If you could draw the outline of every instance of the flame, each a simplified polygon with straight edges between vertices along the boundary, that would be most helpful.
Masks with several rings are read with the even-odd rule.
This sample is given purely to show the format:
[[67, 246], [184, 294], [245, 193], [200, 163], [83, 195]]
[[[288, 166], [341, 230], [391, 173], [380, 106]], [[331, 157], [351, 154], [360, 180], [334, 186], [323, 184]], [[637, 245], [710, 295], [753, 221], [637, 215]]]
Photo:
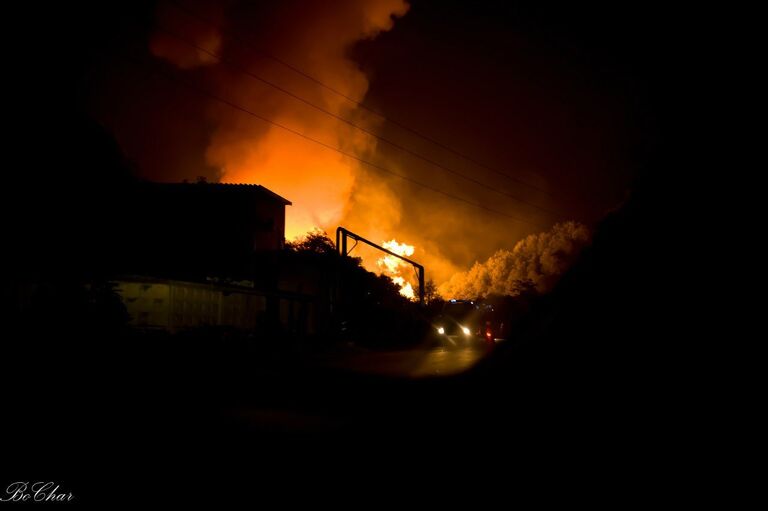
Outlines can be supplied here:
[[[382, 270], [382, 274], [389, 276], [400, 288], [400, 294], [411, 299], [415, 299], [415, 294], [411, 283], [407, 281], [401, 274], [401, 268], [411, 266], [401, 259], [391, 255], [387, 255], [377, 260], [377, 266]], [[409, 245], [405, 243], [399, 243], [394, 239], [383, 242], [382, 246], [396, 254], [408, 257], [414, 254], [415, 248], [413, 245]]]
[[410, 299], [415, 299], [415, 294], [411, 283], [405, 281], [404, 277], [393, 277], [392, 279], [396, 284], [400, 286], [400, 294]]

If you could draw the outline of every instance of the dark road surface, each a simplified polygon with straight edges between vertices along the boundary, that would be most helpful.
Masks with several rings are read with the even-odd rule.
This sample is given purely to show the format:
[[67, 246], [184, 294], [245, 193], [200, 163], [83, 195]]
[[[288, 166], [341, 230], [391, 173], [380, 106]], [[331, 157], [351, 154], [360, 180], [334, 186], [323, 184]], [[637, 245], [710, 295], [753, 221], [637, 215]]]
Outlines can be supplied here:
[[499, 347], [503, 342], [490, 344], [480, 340], [442, 338], [411, 348], [396, 350], [373, 350], [350, 345], [320, 353], [305, 354], [279, 370], [261, 370], [237, 385], [243, 393], [224, 412], [225, 421], [239, 429], [245, 438], [256, 438], [263, 431], [300, 432], [374, 430], [392, 421], [398, 422], [403, 415], [424, 421], [420, 414], [427, 413], [425, 406], [440, 408], [445, 398], [453, 403], [458, 397], [452, 390], [457, 382], [451, 377], [460, 377]]
[[444, 339], [439, 345], [392, 351], [375, 351], [355, 349], [327, 354], [318, 358], [318, 363], [326, 367], [384, 376], [413, 378], [454, 375], [470, 368], [491, 352], [494, 346], [481, 341], [465, 342], [467, 341], [455, 342], [450, 339]]

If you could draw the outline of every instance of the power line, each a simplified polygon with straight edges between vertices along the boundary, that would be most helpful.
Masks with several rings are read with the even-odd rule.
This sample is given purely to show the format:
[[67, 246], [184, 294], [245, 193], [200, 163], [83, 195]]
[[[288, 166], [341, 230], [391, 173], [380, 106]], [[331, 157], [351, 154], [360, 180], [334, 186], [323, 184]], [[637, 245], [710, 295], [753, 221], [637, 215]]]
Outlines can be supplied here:
[[[410, 127], [403, 123], [393, 119], [374, 109], [365, 105], [362, 101], [349, 96], [316, 78], [310, 74], [255, 45], [247, 38], [239, 36], [239, 34], [232, 35], [230, 31], [229, 37], [243, 45], [248, 47], [269, 59], [285, 67], [331, 92], [389, 123], [396, 126], [453, 154], [475, 165], [550, 196], [553, 196], [549, 191], [483, 163], [478, 160]], [[211, 26], [211, 23], [199, 14], [174, 0], [165, 0], [180, 11], [195, 19], [200, 23]], [[542, 177], [540, 173], [530, 172]]]
[[[388, 168], [360, 157], [302, 133], [301, 132], [258, 114], [236, 103], [165, 72], [156, 69], [157, 73], [174, 83], [226, 105], [233, 109], [241, 112], [307, 140], [338, 153], [379, 171], [389, 174], [444, 196], [510, 219], [530, 224], [539, 228], [544, 225], [516, 216], [508, 214], [439, 189], [394, 171]], [[144, 64], [137, 59], [121, 54], [119, 55], [140, 65]]]
[[275, 83], [252, 72], [243, 66], [182, 37], [162, 27], [157, 26], [156, 30], [173, 38], [230, 66], [236, 70], [277, 90], [282, 93], [315, 109], [320, 112], [344, 123], [395, 148], [420, 159], [434, 166], [493, 192], [523, 203], [550, 215], [557, 215], [557, 213], [534, 203], [499, 189], [474, 178], [466, 175], [393, 141], [381, 136], [374, 132], [346, 118], [332, 112], [294, 93]]

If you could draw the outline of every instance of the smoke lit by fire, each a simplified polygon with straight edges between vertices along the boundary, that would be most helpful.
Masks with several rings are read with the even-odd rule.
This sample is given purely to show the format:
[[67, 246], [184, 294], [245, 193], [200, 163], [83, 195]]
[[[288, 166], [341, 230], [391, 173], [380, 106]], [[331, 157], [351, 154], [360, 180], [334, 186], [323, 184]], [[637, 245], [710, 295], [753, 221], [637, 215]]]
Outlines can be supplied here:
[[[393, 236], [396, 226], [383, 219], [398, 222], [401, 205], [382, 178], [373, 179], [360, 162], [274, 125], [263, 123], [225, 105], [213, 102], [207, 107], [214, 129], [206, 153], [208, 163], [219, 169], [222, 182], [260, 184], [291, 200], [293, 204], [286, 212], [286, 239], [294, 239], [316, 228], [332, 230], [343, 222], [374, 238]], [[222, 43], [221, 32], [191, 20], [162, 3], [157, 15], [158, 23], [218, 55], [229, 50], [223, 63], [161, 32], [154, 35], [150, 43], [151, 52], [185, 70], [203, 66], [218, 90], [231, 101], [275, 122], [344, 152], [367, 159], [378, 150], [375, 138], [233, 68], [231, 63], [282, 87], [329, 112], [374, 132], [381, 121], [362, 110], [354, 103], [314, 81], [299, 76], [273, 60]], [[308, 0], [287, 2], [279, 7], [258, 7], [245, 10], [241, 18], [253, 23], [229, 19], [212, 5], [206, 15], [220, 25], [252, 35], [256, 46], [279, 49], [279, 57], [347, 97], [363, 100], [368, 88], [368, 78], [348, 56], [349, 49], [358, 41], [372, 38], [393, 27], [394, 19], [404, 15], [410, 6], [403, 0], [353, 0], [331, 3]], [[369, 268], [375, 266], [398, 283], [404, 296], [414, 297], [413, 285], [400, 273], [402, 261], [388, 255], [379, 261], [363, 258]], [[353, 194], [365, 201], [375, 217], [364, 218], [354, 212]], [[412, 256], [414, 247], [392, 241], [384, 245], [397, 253]]]
[[[256, 79], [254, 74], [321, 108], [377, 134], [385, 122], [346, 98], [364, 101], [370, 80], [350, 56], [352, 48], [361, 41], [372, 39], [393, 28], [396, 19], [405, 15], [410, 7], [405, 0], [289, 0], [271, 3], [232, 2], [223, 4], [189, 0], [191, 6], [208, 22], [191, 18], [169, 4], [160, 2], [156, 16], [158, 25], [209, 52], [202, 51], [158, 30], [148, 43], [152, 55], [171, 63], [201, 87], [253, 113], [301, 134], [292, 133], [220, 102], [204, 100], [203, 110], [210, 127], [205, 155], [206, 164], [217, 170], [221, 182], [261, 184], [293, 202], [286, 212], [286, 238], [291, 240], [317, 228], [332, 233], [339, 224], [372, 240], [391, 240], [383, 246], [407, 257], [414, 255], [414, 246], [395, 241], [403, 238], [419, 247], [418, 261], [426, 266], [430, 279], [444, 284], [469, 261], [520, 239], [529, 227], [495, 217], [488, 220], [480, 211], [420, 190], [327, 147], [332, 147], [403, 175], [423, 173], [422, 179], [461, 194], [460, 183], [450, 183], [434, 168], [424, 168], [424, 162], [405, 160], [372, 136]], [[403, 296], [415, 296], [410, 265], [394, 257], [361, 254], [364, 265], [391, 277], [400, 286]], [[314, 79], [299, 74], [253, 48], [263, 48]], [[458, 288], [455, 279], [447, 291]], [[238, 34], [234, 42], [228, 34]]]
[[[242, 45], [222, 43], [218, 32], [163, 5], [157, 15], [159, 24], [217, 55], [223, 46], [224, 62], [211, 62], [210, 55], [158, 32], [149, 45], [153, 53], [183, 69], [204, 66], [217, 93], [252, 112], [347, 153], [362, 157], [376, 150], [376, 139], [253, 77], [258, 76], [333, 114], [375, 131], [376, 121], [359, 109], [356, 104], [329, 89]], [[291, 200], [293, 204], [286, 212], [286, 238], [292, 239], [318, 227], [332, 229], [340, 223], [354, 188], [360, 162], [223, 104], [212, 102], [207, 111], [214, 128], [206, 154], [207, 163], [219, 169], [222, 182], [260, 184]], [[272, 49], [279, 58], [349, 98], [363, 99], [368, 89], [368, 78], [348, 56], [349, 49], [358, 41], [372, 38], [392, 28], [395, 17], [403, 16], [410, 6], [403, 0], [351, 0], [334, 2], [296, 0], [266, 5], [238, 5], [223, 20], [220, 12], [205, 14], [228, 30], [236, 29], [238, 34], [248, 34], [248, 41], [258, 48]]]

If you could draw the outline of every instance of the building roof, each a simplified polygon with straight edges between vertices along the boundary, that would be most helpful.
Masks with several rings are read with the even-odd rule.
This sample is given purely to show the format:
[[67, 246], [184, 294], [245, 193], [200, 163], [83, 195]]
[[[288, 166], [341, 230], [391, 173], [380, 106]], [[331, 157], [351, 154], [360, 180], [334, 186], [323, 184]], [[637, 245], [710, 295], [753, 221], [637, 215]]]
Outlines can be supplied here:
[[186, 189], [193, 190], [199, 190], [236, 191], [249, 193], [273, 200], [284, 205], [292, 205], [292, 202], [264, 187], [256, 184], [232, 183], [209, 183], [205, 182], [189, 183], [165, 183], [145, 182], [150, 185], [154, 186], [177, 190], [182, 190]]

